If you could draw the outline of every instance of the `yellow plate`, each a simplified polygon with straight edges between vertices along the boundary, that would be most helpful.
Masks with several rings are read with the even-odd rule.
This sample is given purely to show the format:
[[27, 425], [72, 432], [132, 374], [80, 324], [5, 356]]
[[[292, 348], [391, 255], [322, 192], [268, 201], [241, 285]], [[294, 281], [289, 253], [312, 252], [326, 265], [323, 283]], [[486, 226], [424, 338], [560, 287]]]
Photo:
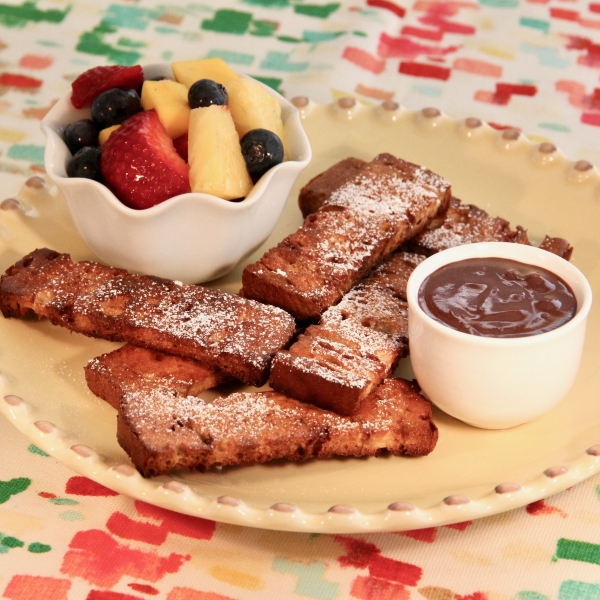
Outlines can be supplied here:
[[[180, 472], [150, 480], [142, 479], [116, 441], [115, 410], [87, 391], [82, 367], [92, 358], [117, 345], [84, 337], [36, 320], [0, 320], [0, 412], [39, 447], [78, 472], [114, 490], [166, 508], [219, 521], [278, 530], [333, 533], [405, 530], [453, 523], [506, 511], [556, 493], [600, 471], [600, 368], [600, 311], [594, 307], [590, 315], [587, 340], [579, 376], [568, 397], [543, 418], [511, 430], [489, 431], [470, 427], [438, 411], [434, 414], [441, 433], [438, 446], [430, 456], [416, 459], [399, 457], [313, 461], [300, 464], [282, 462], [205, 473]], [[255, 260], [268, 248], [302, 223], [296, 201], [298, 186], [340, 159], [351, 156], [369, 159], [383, 150], [424, 165], [449, 179], [457, 196], [529, 229], [530, 239], [539, 243], [545, 234], [568, 238], [575, 248], [572, 261], [586, 274], [595, 293], [600, 291], [598, 232], [600, 224], [600, 177], [596, 169], [582, 161], [573, 164], [550, 144], [536, 144], [521, 135], [495, 130], [475, 120], [454, 121], [431, 110], [411, 112], [393, 106], [381, 107], [344, 106], [341, 102], [329, 105], [308, 104], [301, 109], [315, 157], [300, 179], [271, 238], [250, 260]], [[45, 246], [72, 254], [75, 259], [93, 258], [75, 232], [60, 195], [24, 186], [20, 194], [21, 209], [0, 211], [0, 266], [2, 270], [36, 247]], [[240, 286], [241, 266], [217, 284], [223, 289], [236, 292]], [[404, 360], [398, 373], [410, 376], [410, 363]]]

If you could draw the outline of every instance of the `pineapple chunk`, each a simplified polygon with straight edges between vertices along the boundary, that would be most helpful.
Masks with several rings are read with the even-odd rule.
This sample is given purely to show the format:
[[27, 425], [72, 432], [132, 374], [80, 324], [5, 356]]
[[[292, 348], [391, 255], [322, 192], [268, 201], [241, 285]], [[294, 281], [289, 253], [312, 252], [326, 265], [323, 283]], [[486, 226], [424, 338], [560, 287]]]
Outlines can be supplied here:
[[242, 154], [238, 136], [228, 107], [213, 105], [191, 110], [189, 126], [188, 156], [190, 168], [190, 183], [192, 192], [205, 192], [227, 200], [246, 197], [253, 185]]
[[116, 124], [118, 125], [113, 125], [104, 129], [103, 129], [99, 132], [98, 139], [99, 146], [102, 147], [106, 141], [113, 131], [114, 131], [120, 127], [120, 125]]
[[154, 81], [148, 80], [143, 83], [141, 98], [142, 107], [146, 110], [155, 109], [160, 120], [172, 140], [188, 132], [190, 108], [188, 104], [188, 90], [186, 86], [173, 80], [166, 80]]
[[240, 77], [220, 58], [212, 58], [207, 59], [173, 62], [171, 66], [174, 74], [177, 81], [183, 84], [188, 88], [195, 82], [201, 79], [211, 79], [225, 86], [230, 82]]
[[269, 94], [259, 82], [253, 79], [239, 77], [238, 79], [231, 82], [226, 86], [229, 97], [229, 104], [234, 122], [239, 135], [240, 139], [249, 131], [253, 129], [262, 128], [271, 131], [279, 136], [284, 146], [284, 155], [287, 155], [287, 147], [284, 127], [281, 116], [281, 110], [278, 100]]

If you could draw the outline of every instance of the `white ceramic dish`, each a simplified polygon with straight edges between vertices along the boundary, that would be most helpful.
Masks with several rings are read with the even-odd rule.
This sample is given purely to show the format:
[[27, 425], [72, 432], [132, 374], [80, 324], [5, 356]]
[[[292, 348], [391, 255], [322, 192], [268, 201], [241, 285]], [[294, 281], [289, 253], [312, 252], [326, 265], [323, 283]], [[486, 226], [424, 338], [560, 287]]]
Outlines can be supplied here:
[[[407, 286], [407, 297], [409, 309], [409, 333], [412, 367], [422, 389], [439, 408], [456, 418], [474, 426], [492, 429], [514, 427], [538, 417], [554, 407], [566, 394], [573, 384], [579, 367], [585, 336], [587, 318], [592, 302], [591, 289], [584, 275], [573, 265], [555, 254], [531, 246], [495, 242], [458, 246], [433, 255], [420, 264], [410, 276]], [[419, 302], [419, 291], [426, 278], [440, 268], [462, 260], [497, 257], [544, 268], [562, 278], [571, 288], [577, 301], [577, 312], [571, 320], [560, 327], [542, 334], [508, 338], [483, 337], [458, 331], [435, 320], [422, 309]]]
[[[264, 242], [278, 221], [293, 183], [311, 159], [311, 149], [296, 108], [273, 90], [264, 86], [280, 103], [288, 143], [289, 159], [268, 171], [242, 202], [229, 202], [208, 194], [188, 193], [170, 199], [149, 209], [135, 210], [123, 205], [106, 186], [94, 181], [66, 176], [66, 165], [71, 155], [62, 138], [65, 126], [89, 115], [89, 109], [76, 110], [71, 104], [70, 93], [59, 100], [42, 121], [42, 129], [46, 135], [45, 166], [48, 174], [64, 195], [76, 229], [92, 251], [106, 263], [126, 269], [192, 283], [204, 282], [223, 276]], [[158, 64], [144, 67], [145, 78], [173, 75], [169, 64]]]
[[[600, 471], [600, 369], [600, 311], [594, 305], [588, 319], [588, 331], [579, 374], [569, 395], [557, 406], [541, 418], [513, 429], [494, 431], [472, 428], [436, 409], [434, 413], [440, 432], [439, 444], [429, 456], [416, 459], [385, 457], [365, 460], [341, 459], [294, 464], [285, 462], [199, 474], [183, 472], [151, 480], [141, 479], [115, 440], [115, 410], [86, 390], [82, 369], [87, 360], [113, 348], [116, 344], [85, 338], [36, 320], [0, 320], [0, 412], [35, 444], [77, 472], [122, 493], [170, 509], [228, 523], [264, 528], [308, 532], [360, 532], [394, 531], [442, 525], [491, 515], [524, 505], [563, 490]], [[249, 261], [299, 226], [302, 220], [296, 204], [296, 191], [311, 177], [348, 155], [369, 159], [382, 150], [428, 166], [452, 181], [455, 196], [529, 228], [529, 238], [538, 243], [545, 233], [568, 238], [575, 247], [572, 262], [585, 273], [595, 294], [600, 291], [600, 265], [597, 260], [597, 233], [600, 222], [600, 175], [589, 163], [569, 161], [554, 148], [515, 134], [496, 131], [477, 120], [454, 121], [435, 111], [409, 112], [390, 104], [379, 107], [364, 107], [348, 99], [327, 106], [298, 100], [315, 157], [298, 180], [273, 234]], [[62, 197], [36, 191], [22, 195], [23, 210], [0, 210], [0, 269], [4, 269], [35, 247], [46, 246], [71, 253], [75, 259], [94, 258], [72, 226]], [[239, 290], [241, 265], [215, 285], [230, 292]], [[398, 374], [411, 377], [410, 362], [402, 361]]]

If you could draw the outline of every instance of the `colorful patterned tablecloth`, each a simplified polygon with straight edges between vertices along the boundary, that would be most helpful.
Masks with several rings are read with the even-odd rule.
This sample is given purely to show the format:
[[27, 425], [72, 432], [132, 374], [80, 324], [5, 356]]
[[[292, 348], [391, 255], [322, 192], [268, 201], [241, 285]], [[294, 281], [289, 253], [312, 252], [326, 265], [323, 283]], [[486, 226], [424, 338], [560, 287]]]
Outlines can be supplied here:
[[[108, 63], [134, 64], [218, 56], [291, 97], [301, 95], [325, 103], [346, 95], [371, 105], [391, 99], [413, 110], [433, 105], [456, 119], [474, 115], [497, 126], [521, 129], [532, 139], [553, 141], [567, 156], [600, 164], [600, 2], [569, 0], [460, 0], [437, 2], [426, 0], [249, 0], [173, 1], [148, 0], [6, 0], [0, 3], [0, 202], [14, 195], [28, 178], [43, 171], [43, 139], [38, 123], [56, 99], [68, 91], [71, 79], [90, 66]], [[33, 445], [4, 420], [0, 424], [0, 596], [14, 600], [121, 600], [159, 597], [171, 600], [233, 600], [290, 598], [384, 600], [418, 598], [430, 600], [493, 600], [600, 599], [600, 475], [567, 491], [518, 510], [472, 522], [408, 532], [361, 535], [313, 535], [266, 531], [216, 523], [176, 514], [119, 495], [75, 474]]]

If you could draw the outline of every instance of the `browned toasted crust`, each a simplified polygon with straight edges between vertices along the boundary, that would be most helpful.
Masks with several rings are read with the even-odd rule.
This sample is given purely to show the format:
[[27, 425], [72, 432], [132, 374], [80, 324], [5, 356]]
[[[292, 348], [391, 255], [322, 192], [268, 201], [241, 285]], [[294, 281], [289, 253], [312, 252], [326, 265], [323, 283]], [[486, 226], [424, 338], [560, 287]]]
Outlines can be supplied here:
[[450, 201], [448, 208], [445, 212], [441, 213], [421, 232], [408, 242], [407, 247], [416, 252], [428, 255], [459, 245], [471, 243], [496, 241], [529, 244], [526, 231], [518, 225], [515, 230], [511, 229], [509, 222], [499, 217], [492, 217], [485, 211], [474, 205], [464, 204], [457, 198], [453, 197]]
[[[472, 204], [464, 204], [457, 198], [453, 197], [450, 201], [448, 208], [445, 212], [441, 212], [424, 230], [406, 243], [405, 247], [417, 253], [428, 255], [459, 245], [480, 242], [491, 242], [496, 241], [531, 245], [525, 229], [518, 225], [513, 230], [508, 221], [499, 217], [492, 217], [486, 211]], [[567, 240], [546, 235], [539, 247], [569, 260], [574, 249]]]
[[406, 289], [409, 278], [413, 271], [426, 257], [422, 255], [403, 251], [397, 251], [375, 268], [368, 278], [361, 283], [362, 287], [369, 288], [373, 287], [385, 289], [394, 297], [403, 301], [407, 301]]
[[118, 349], [95, 358], [88, 362], [84, 369], [87, 385], [93, 393], [111, 404], [117, 410], [121, 400], [126, 393], [135, 391], [142, 385], [150, 385], [158, 387], [169, 387], [176, 390], [179, 396], [196, 396], [206, 390], [227, 382], [230, 378], [221, 372], [210, 368], [193, 359], [170, 355], [150, 349], [127, 344]]
[[270, 383], [274, 389], [308, 403], [345, 415], [354, 414], [367, 395], [384, 379], [390, 375], [403, 345], [402, 341], [389, 339], [386, 335], [350, 322], [310, 326], [287, 351], [278, 352], [273, 362]]
[[270, 250], [257, 262], [247, 266], [243, 272], [242, 280], [244, 296], [282, 307], [300, 320], [316, 319], [327, 308], [337, 302], [379, 262], [394, 251], [399, 245], [422, 229], [449, 200], [451, 187], [444, 179], [425, 169], [387, 155], [381, 155], [362, 168], [357, 176], [334, 191], [317, 211], [309, 215], [300, 229]]
[[298, 203], [303, 216], [306, 217], [310, 214], [317, 211], [331, 194], [333, 190], [338, 189], [355, 177], [367, 162], [357, 158], [349, 157], [335, 164], [310, 180], [299, 192]]
[[149, 387], [134, 394], [126, 394], [121, 402], [118, 414], [118, 440], [140, 472], [146, 477], [164, 474], [173, 469], [194, 468], [203, 471], [215, 466], [249, 465], [277, 459], [300, 460], [338, 456], [376, 456], [385, 451], [398, 455], [423, 456], [433, 451], [439, 433], [433, 421], [430, 404], [412, 383], [402, 379], [389, 379], [364, 401], [359, 412], [352, 417], [344, 417], [298, 401], [276, 392], [236, 393], [209, 404], [198, 398], [179, 396], [174, 389]]
[[555, 254], [567, 260], [571, 259], [573, 248], [569, 242], [563, 238], [553, 237], [546, 235], [539, 247]]
[[280, 309], [216, 290], [189, 285], [149, 276], [137, 275], [91, 262], [73, 263], [68, 255], [42, 249], [33, 252], [8, 269], [0, 281], [0, 308], [6, 317], [21, 316], [31, 311], [71, 330], [93, 337], [125, 342], [195, 359], [212, 368], [218, 369], [248, 384], [261, 385], [266, 381], [273, 355], [288, 344], [295, 332], [295, 323], [292, 317]]

